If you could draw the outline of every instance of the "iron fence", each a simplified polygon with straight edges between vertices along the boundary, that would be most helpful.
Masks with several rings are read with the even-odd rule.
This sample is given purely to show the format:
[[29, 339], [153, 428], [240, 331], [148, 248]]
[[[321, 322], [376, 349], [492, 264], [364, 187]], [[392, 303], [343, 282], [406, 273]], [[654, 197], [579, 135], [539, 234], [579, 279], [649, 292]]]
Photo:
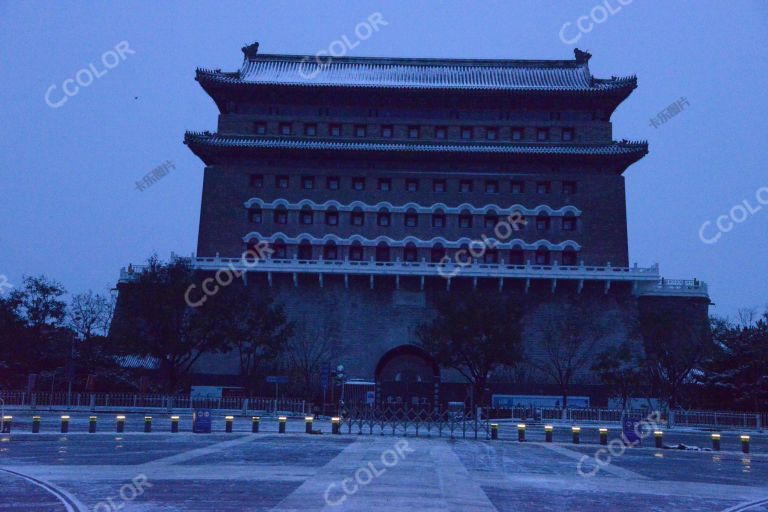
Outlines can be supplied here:
[[81, 393], [51, 392], [31, 393], [20, 391], [0, 391], [0, 400], [4, 401], [5, 407], [24, 408], [61, 408], [75, 410], [80, 409], [94, 411], [100, 409], [163, 409], [167, 410], [182, 409], [194, 409], [198, 408], [228, 410], [240, 410], [247, 414], [249, 411], [258, 412], [279, 412], [304, 414], [308, 411], [306, 401], [289, 399], [278, 400], [260, 397], [224, 397], [218, 398], [177, 395], [118, 393]]
[[550, 422], [562, 421], [574, 423], [618, 423], [626, 416], [637, 418], [647, 418], [654, 414], [654, 419], [669, 426], [687, 426], [701, 428], [747, 428], [757, 430], [763, 430], [768, 424], [768, 413], [743, 413], [727, 411], [705, 411], [691, 410], [653, 411], [649, 409], [635, 409], [631, 410], [590, 408], [547, 408], [515, 407], [506, 409], [494, 409], [490, 411], [498, 413], [495, 417], [505, 417], [515, 420], [539, 422]]
[[695, 411], [675, 410], [670, 412], [670, 423], [676, 426], [686, 426], [718, 428], [745, 428], [757, 430], [762, 430], [765, 426], [764, 420], [766, 415], [745, 413], [740, 413], [717, 411]]
[[341, 419], [341, 428], [349, 434], [390, 435], [441, 436], [460, 437], [465, 438], [470, 437], [486, 439], [490, 437], [490, 423], [486, 413], [482, 412], [478, 415], [461, 411], [438, 411], [422, 409], [386, 408], [375, 408], [366, 407], [349, 409]]

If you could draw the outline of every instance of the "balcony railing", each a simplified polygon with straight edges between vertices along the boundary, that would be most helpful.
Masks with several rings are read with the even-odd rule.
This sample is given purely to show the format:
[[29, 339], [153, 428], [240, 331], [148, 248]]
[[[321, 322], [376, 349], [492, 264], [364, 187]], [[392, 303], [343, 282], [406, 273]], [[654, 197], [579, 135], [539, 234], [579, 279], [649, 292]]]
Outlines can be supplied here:
[[[229, 270], [236, 272], [355, 275], [378, 276], [409, 276], [455, 278], [484, 278], [593, 281], [610, 282], [633, 282], [635, 293], [642, 295], [686, 295], [708, 297], [707, 284], [697, 280], [668, 280], [660, 277], [658, 264], [648, 267], [626, 267], [578, 265], [574, 266], [530, 264], [520, 265], [502, 263], [483, 263], [475, 261], [466, 265], [459, 265], [454, 262], [440, 263], [424, 261], [412, 262], [402, 261], [348, 260], [323, 260], [279, 259], [273, 258], [250, 260], [241, 258], [215, 257], [193, 257], [187, 258], [194, 269], [205, 271]], [[145, 266], [131, 266], [121, 269], [120, 282], [129, 282], [143, 271]]]

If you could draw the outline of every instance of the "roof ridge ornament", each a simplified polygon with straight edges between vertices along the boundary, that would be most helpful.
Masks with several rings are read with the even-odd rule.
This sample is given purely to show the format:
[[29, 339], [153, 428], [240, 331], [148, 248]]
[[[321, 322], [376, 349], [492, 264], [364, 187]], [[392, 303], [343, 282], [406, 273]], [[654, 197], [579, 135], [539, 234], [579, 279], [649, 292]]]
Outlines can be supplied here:
[[574, 48], [574, 53], [576, 62], [579, 63], [587, 63], [593, 55], [587, 51], [583, 51], [578, 48]]
[[258, 52], [259, 45], [258, 41], [253, 43], [242, 47], [241, 49], [244, 55], [244, 58], [248, 60], [254, 60]]

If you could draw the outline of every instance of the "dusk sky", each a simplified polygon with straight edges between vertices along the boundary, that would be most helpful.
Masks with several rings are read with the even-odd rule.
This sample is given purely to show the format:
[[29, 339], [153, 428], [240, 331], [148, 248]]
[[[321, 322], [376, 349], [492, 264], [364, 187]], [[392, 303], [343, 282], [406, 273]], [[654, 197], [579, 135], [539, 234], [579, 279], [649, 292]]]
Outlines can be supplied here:
[[[626, 171], [631, 262], [647, 267], [658, 262], [665, 278], [700, 279], [708, 283], [715, 315], [732, 315], [743, 306], [764, 311], [768, 302], [768, 114], [766, 41], [768, 37], [768, 2], [690, 2], [603, 0], [473, 2], [353, 1], [145, 2], [0, 2], [0, 75], [2, 200], [0, 210], [0, 274], [17, 287], [24, 275], [44, 274], [63, 283], [71, 293], [114, 287], [121, 267], [142, 262], [154, 252], [166, 260], [172, 252], [188, 255], [195, 251], [204, 165], [182, 143], [185, 130], [216, 130], [217, 111], [213, 102], [194, 79], [195, 67], [239, 69], [244, 44], [259, 41], [260, 52], [313, 55], [344, 36], [353, 43], [348, 56], [375, 56], [516, 59], [572, 59], [574, 46], [593, 53], [589, 68], [596, 77], [638, 75], [638, 87], [613, 115], [614, 139], [649, 140], [649, 154]], [[63, 83], [92, 64], [100, 77], [68, 98], [62, 93]], [[354, 27], [377, 11], [387, 23], [367, 40], [357, 41]], [[176, 166], [158, 182], [140, 192], [134, 183], [168, 160]], [[102, 55], [124, 42], [130, 50], [110, 69], [104, 66]], [[654, 128], [651, 119], [679, 100], [685, 108]], [[583, 34], [577, 27], [577, 20], [592, 13], [602, 21]], [[733, 229], [720, 233], [716, 220], [724, 215], [721, 225]]]

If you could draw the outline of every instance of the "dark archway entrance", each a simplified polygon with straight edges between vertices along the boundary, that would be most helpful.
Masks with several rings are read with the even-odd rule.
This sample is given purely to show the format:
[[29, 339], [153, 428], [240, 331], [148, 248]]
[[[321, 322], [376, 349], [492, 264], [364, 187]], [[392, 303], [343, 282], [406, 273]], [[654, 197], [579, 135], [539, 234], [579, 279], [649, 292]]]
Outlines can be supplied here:
[[377, 407], [396, 407], [433, 410], [439, 408], [440, 368], [432, 357], [422, 349], [414, 345], [401, 345], [385, 353], [379, 361], [375, 369], [376, 397]]

